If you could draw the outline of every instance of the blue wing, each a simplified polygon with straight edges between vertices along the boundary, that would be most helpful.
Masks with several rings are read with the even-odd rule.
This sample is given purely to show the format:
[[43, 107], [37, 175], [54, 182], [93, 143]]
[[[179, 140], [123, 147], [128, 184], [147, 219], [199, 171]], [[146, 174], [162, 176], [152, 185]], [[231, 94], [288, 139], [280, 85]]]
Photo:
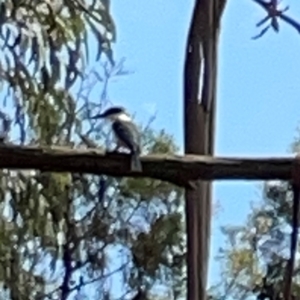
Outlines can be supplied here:
[[140, 153], [140, 135], [138, 130], [134, 123], [130, 122], [118, 121], [116, 121], [112, 124], [112, 128], [117, 138], [133, 153]]

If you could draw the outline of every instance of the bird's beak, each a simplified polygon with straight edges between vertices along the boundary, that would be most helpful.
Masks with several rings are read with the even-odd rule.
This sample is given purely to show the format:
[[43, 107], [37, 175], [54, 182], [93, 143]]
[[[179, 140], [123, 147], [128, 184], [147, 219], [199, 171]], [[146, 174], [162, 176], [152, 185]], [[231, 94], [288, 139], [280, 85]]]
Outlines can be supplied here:
[[104, 118], [103, 114], [98, 114], [96, 115], [91, 117], [91, 119], [95, 119]]

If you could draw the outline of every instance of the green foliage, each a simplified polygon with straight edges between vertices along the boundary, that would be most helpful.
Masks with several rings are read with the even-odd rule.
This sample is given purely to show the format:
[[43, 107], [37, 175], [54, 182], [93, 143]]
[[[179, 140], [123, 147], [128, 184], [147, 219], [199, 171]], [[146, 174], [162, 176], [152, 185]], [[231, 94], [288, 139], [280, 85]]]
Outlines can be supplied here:
[[[286, 182], [277, 182], [273, 181], [265, 184], [262, 191], [263, 197], [262, 201], [249, 213], [246, 224], [242, 226], [235, 226], [231, 225], [221, 229], [226, 238], [226, 246], [220, 249], [218, 257], [222, 267], [222, 282], [211, 289], [211, 293], [215, 299], [261, 299], [282, 299], [285, 286], [286, 270], [287, 263], [290, 256], [290, 233], [292, 229], [292, 202], [293, 196], [290, 185]], [[299, 273], [299, 259], [297, 255], [293, 278], [292, 289], [292, 294], [297, 300], [300, 296]]]
[[[71, 294], [76, 295], [82, 299], [113, 299], [134, 294], [141, 288], [146, 292], [148, 298], [162, 299], [171, 293], [176, 300], [183, 290], [183, 274], [185, 246], [183, 233], [182, 190], [175, 186], [158, 180], [125, 178], [117, 179], [105, 176], [94, 176], [83, 174], [61, 174], [45, 172], [0, 170], [0, 201], [1, 205], [0, 224], [0, 281], [3, 285], [0, 294], [0, 299], [72, 299]], [[4, 109], [13, 111], [15, 124], [11, 138], [16, 143], [44, 145], [61, 145], [72, 148], [101, 147], [112, 144], [111, 135], [106, 126], [90, 119], [91, 113], [103, 108], [107, 102], [107, 89], [110, 78], [129, 74], [124, 69], [124, 61], [113, 61], [111, 44], [115, 39], [114, 24], [110, 16], [108, 1], [95, 1], [91, 3], [74, 0], [43, 1], [10, 1], [1, 2], [0, 17], [0, 38], [3, 50], [0, 60], [3, 104], [0, 110], [0, 118], [6, 120]], [[173, 153], [177, 151], [173, 138], [163, 131], [157, 133], [148, 128], [143, 128], [144, 153]], [[88, 69], [90, 41], [95, 41], [98, 48], [96, 60], [102, 62]], [[120, 290], [112, 290], [107, 287], [112, 280], [120, 280]], [[164, 286], [166, 293], [157, 293], [157, 285]], [[86, 292], [92, 288], [93, 296]]]
[[[109, 1], [95, 1], [91, 4], [87, 1], [70, 0], [44, 1], [27, 0], [21, 1], [8, 0], [0, 3], [0, 38], [2, 49], [0, 60], [1, 67], [0, 80], [5, 103], [8, 98], [13, 101], [9, 104], [15, 108], [17, 122], [24, 126], [24, 122], [28, 120], [30, 127], [38, 140], [42, 139], [45, 143], [50, 144], [56, 134], [55, 124], [63, 122], [63, 112], [74, 114], [74, 100], [70, 90], [76, 82], [81, 81], [84, 76], [86, 65], [89, 61], [89, 42], [98, 45], [97, 62], [104, 52], [113, 64], [111, 44], [115, 39], [115, 27], [109, 11]], [[23, 143], [25, 139], [24, 129], [20, 136]]]
[[[157, 180], [124, 178], [116, 179], [105, 176], [95, 176], [79, 174], [66, 174], [14, 171], [2, 171], [0, 187], [3, 208], [9, 209], [9, 215], [2, 214], [0, 226], [0, 253], [2, 253], [4, 269], [0, 273], [0, 281], [5, 282], [10, 291], [15, 290], [18, 297], [23, 278], [32, 283], [32, 288], [23, 292], [28, 300], [49, 291], [49, 275], [53, 274], [50, 300], [58, 293], [57, 288], [67, 283], [67, 294], [77, 287], [83, 293], [84, 286], [92, 281], [99, 290], [98, 298], [103, 294], [103, 288], [116, 272], [123, 274], [120, 291], [109, 291], [110, 297], [118, 297], [125, 293], [134, 292], [141, 286], [149, 293], [155, 294], [155, 286], [162, 285], [168, 287], [177, 298], [183, 290], [183, 271], [185, 246], [183, 233], [182, 204], [183, 195], [181, 189], [168, 183]], [[170, 136], [164, 133], [155, 133], [149, 130], [150, 134], [145, 133], [145, 143], [149, 152], [173, 153], [175, 147]], [[93, 142], [110, 139], [105, 130], [96, 133], [92, 128], [84, 137]], [[68, 134], [66, 128], [73, 128], [67, 122], [63, 131], [59, 130], [61, 123], [53, 123], [53, 137], [59, 140], [64, 133], [74, 140], [74, 134]], [[4, 273], [12, 256], [15, 266], [18, 270], [18, 274]], [[124, 263], [112, 263], [117, 253], [115, 249], [122, 249]], [[74, 274], [80, 274], [84, 277], [82, 287]], [[84, 147], [84, 141], [73, 142], [73, 147]], [[6, 257], [9, 248], [10, 257]], [[44, 141], [41, 135], [39, 142]], [[12, 250], [17, 246], [17, 251]]]
[[[175, 298], [179, 297], [183, 290], [183, 269], [185, 261], [185, 245], [183, 231], [183, 213], [178, 211], [183, 205], [183, 190], [166, 182], [146, 178], [142, 179], [125, 178], [118, 182], [118, 206], [124, 214], [124, 218], [129, 222], [130, 218], [135, 219], [138, 215], [139, 221], [143, 223], [144, 230], [136, 229], [128, 229], [120, 228], [120, 233], [116, 235], [121, 239], [125, 236], [129, 240], [121, 242], [125, 245], [130, 241], [130, 248], [132, 259], [132, 263], [135, 268], [129, 272], [127, 280], [130, 287], [144, 286], [147, 290], [151, 291], [151, 286], [158, 284], [167, 284], [171, 290]], [[147, 149], [150, 153], [174, 153], [175, 146], [170, 136], [163, 132], [156, 134], [151, 130], [147, 130], [144, 135], [145, 139], [145, 144], [149, 146]]]

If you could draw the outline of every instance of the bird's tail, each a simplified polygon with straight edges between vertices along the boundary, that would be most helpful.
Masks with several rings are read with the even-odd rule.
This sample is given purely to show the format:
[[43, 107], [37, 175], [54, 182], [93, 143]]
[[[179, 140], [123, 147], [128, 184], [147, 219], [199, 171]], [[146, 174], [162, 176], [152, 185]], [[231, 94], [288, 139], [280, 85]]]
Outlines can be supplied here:
[[136, 153], [137, 154], [132, 154], [131, 159], [131, 171], [138, 172], [142, 172], [142, 166], [139, 155]]

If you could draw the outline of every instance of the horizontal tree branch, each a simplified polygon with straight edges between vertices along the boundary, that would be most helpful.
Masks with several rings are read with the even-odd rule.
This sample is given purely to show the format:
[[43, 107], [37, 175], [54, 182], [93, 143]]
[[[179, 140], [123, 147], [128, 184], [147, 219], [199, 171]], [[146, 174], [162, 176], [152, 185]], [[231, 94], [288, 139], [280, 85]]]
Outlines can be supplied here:
[[143, 169], [143, 173], [134, 173], [130, 171], [130, 158], [128, 154], [110, 153], [106, 153], [97, 149], [72, 149], [60, 147], [41, 148], [40, 147], [7, 145], [0, 145], [0, 168], [15, 169], [36, 169], [42, 171], [63, 172], [86, 173], [100, 175], [108, 175], [116, 177], [128, 176], [135, 177], [148, 177], [171, 182], [184, 187], [191, 186], [191, 182], [199, 179], [204, 180], [234, 180], [238, 179], [247, 180], [267, 180], [274, 179], [287, 180], [291, 179], [293, 164], [296, 159], [292, 158], [229, 158], [213, 157], [190, 155], [183, 156], [175, 155], [165, 155], [161, 154], [142, 156], [141, 158]]

